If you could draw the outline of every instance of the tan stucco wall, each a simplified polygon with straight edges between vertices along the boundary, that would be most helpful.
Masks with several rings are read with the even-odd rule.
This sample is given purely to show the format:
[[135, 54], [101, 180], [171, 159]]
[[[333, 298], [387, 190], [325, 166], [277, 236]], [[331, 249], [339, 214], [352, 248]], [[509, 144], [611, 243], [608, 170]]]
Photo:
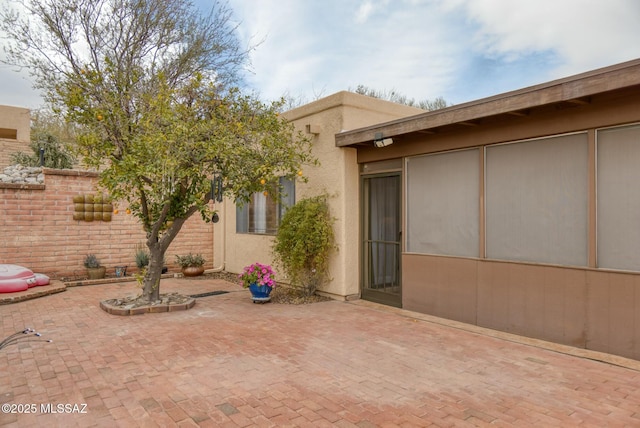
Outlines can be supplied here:
[[[419, 113], [419, 109], [347, 92], [340, 92], [287, 112], [283, 115], [303, 132], [311, 131], [313, 153], [320, 161], [319, 167], [305, 168], [304, 173], [309, 179], [308, 183], [296, 182], [296, 201], [326, 192], [331, 195], [330, 203], [332, 215], [336, 218], [335, 228], [336, 242], [339, 249], [331, 260], [331, 282], [321, 287], [321, 291], [332, 297], [342, 299], [359, 294], [359, 229], [358, 168], [355, 148], [342, 149], [335, 146], [335, 134], [343, 130], [352, 129]], [[220, 212], [221, 221], [215, 226], [214, 241], [215, 266], [224, 266], [226, 271], [237, 273], [245, 266], [256, 261], [272, 263], [271, 246], [273, 237], [268, 236], [236, 233], [235, 206], [226, 200]]]
[[0, 106], [0, 128], [17, 131], [16, 134], [17, 138], [0, 138], [0, 169], [10, 165], [10, 154], [21, 151], [29, 154], [30, 128], [30, 111], [24, 108], [9, 106]]

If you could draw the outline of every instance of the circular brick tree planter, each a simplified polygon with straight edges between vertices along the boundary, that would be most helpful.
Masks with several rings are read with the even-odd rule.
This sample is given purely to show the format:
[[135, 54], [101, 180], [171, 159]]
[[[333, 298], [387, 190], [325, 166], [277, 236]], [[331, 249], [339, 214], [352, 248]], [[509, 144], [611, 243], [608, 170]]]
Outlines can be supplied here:
[[100, 301], [100, 307], [109, 314], [122, 316], [137, 315], [148, 313], [172, 312], [190, 309], [194, 306], [196, 302], [195, 298], [177, 293], [170, 293], [168, 294], [162, 294], [159, 302], [152, 304], [144, 304], [137, 301], [137, 297], [132, 297], [120, 299], [111, 299]]

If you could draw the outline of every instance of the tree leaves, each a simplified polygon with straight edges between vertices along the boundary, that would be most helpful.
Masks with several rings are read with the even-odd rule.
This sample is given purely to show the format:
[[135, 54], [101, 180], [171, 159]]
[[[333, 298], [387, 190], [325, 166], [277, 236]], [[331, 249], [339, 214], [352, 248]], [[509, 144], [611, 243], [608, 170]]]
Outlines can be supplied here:
[[335, 248], [333, 227], [334, 219], [331, 217], [327, 200], [327, 195], [321, 195], [316, 197], [304, 199], [298, 202], [292, 207], [288, 209], [281, 222], [273, 244], [273, 250], [277, 264], [281, 267], [294, 286], [302, 287], [308, 296], [313, 294], [322, 281], [328, 277], [330, 255]]
[[100, 185], [116, 199], [124, 200], [147, 232], [151, 260], [145, 279], [145, 296], [156, 297], [164, 253], [189, 216], [199, 211], [206, 220], [211, 218], [211, 179], [214, 173], [222, 177], [224, 193], [240, 201], [258, 191], [281, 176], [294, 177], [303, 164], [315, 162], [310, 153], [310, 142], [277, 114], [280, 103], [267, 104], [228, 85], [237, 80], [237, 71], [247, 58], [248, 51], [240, 49], [230, 11], [224, 4], [214, 1], [211, 15], [201, 16], [189, 0], [26, 0], [23, 5], [24, 16], [8, 9], [0, 12], [0, 27], [8, 38], [7, 62], [29, 67], [52, 105], [72, 123], [78, 126], [76, 150], [87, 166], [101, 170]]

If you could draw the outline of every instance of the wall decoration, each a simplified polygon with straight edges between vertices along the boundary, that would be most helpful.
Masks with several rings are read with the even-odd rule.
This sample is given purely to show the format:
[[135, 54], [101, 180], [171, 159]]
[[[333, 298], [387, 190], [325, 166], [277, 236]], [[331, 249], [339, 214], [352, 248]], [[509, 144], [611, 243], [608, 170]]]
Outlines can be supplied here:
[[90, 222], [95, 221], [101, 221], [110, 222], [112, 218], [113, 207], [108, 196], [101, 194], [81, 194], [73, 197], [73, 203], [74, 207], [73, 216], [73, 220]]

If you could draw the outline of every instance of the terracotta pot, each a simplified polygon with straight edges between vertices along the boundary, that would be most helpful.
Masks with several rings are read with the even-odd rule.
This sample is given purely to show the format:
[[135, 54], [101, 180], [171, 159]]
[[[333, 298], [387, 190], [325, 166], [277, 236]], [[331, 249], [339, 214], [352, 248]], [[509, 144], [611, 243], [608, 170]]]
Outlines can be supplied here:
[[105, 277], [106, 272], [106, 268], [107, 267], [101, 266], [97, 268], [86, 268], [87, 271], [87, 275], [90, 280], [93, 279], [101, 279]]
[[184, 276], [188, 277], [199, 276], [203, 274], [205, 270], [203, 266], [190, 266], [182, 268], [182, 272]]

